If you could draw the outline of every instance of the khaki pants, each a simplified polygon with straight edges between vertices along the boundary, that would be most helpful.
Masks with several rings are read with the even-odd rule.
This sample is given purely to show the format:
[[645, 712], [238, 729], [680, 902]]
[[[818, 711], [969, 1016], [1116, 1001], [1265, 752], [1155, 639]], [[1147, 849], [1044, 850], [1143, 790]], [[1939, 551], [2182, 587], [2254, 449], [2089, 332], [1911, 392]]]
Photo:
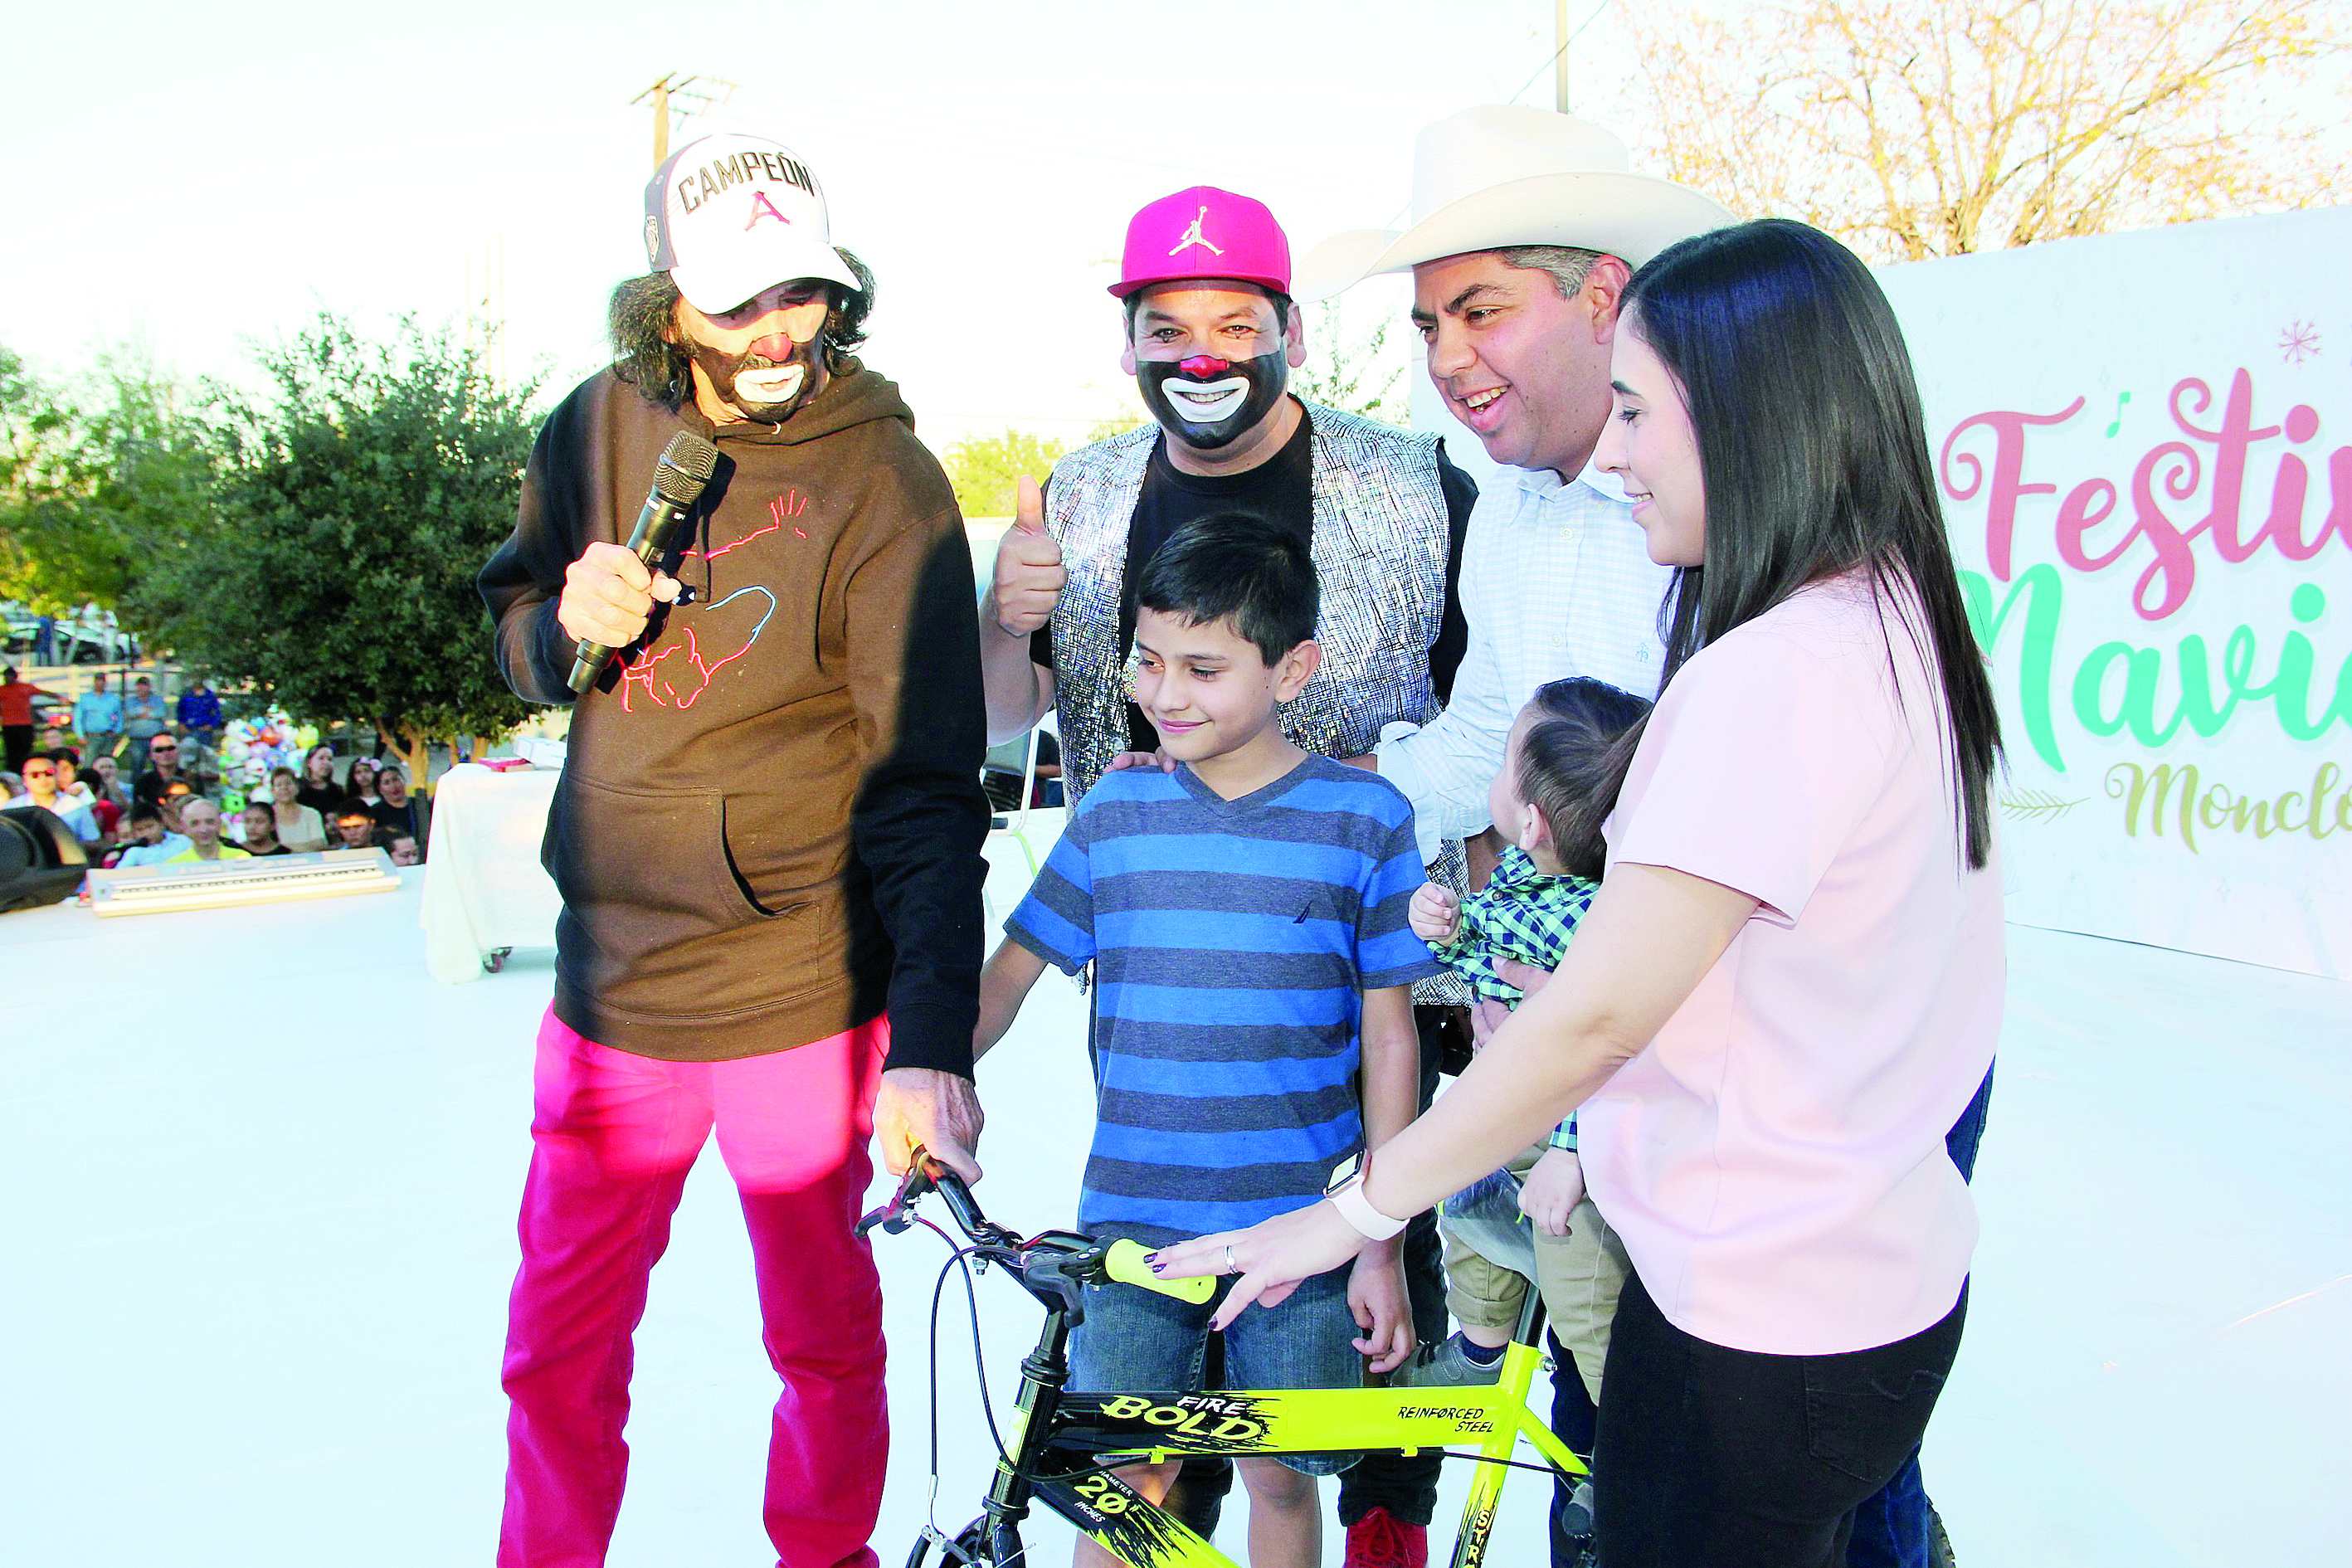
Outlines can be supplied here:
[[[1619, 1295], [1630, 1266], [1622, 1245], [1587, 1196], [1571, 1212], [1569, 1234], [1559, 1237], [1534, 1231], [1535, 1283], [1540, 1293], [1552, 1333], [1573, 1356], [1588, 1394], [1598, 1407], [1602, 1372]], [[1449, 1310], [1463, 1325], [1510, 1332], [1517, 1327], [1528, 1281], [1524, 1274], [1489, 1259], [1473, 1245], [1475, 1225], [1460, 1225], [1441, 1215]], [[1508, 1161], [1507, 1168], [1521, 1177], [1549, 1148], [1539, 1143]]]

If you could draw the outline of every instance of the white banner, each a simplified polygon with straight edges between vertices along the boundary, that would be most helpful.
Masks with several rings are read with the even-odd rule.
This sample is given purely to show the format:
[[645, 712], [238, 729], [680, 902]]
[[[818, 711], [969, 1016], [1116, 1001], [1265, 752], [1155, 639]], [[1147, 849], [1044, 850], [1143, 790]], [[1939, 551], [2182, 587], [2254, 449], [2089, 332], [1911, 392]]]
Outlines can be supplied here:
[[[1998, 784], [2011, 920], [2341, 978], [2352, 972], [2352, 207], [2074, 240], [1880, 269], [1916, 360], [1952, 541], [2000, 697], [2009, 774]], [[1412, 425], [1446, 435], [1448, 452], [1484, 484], [1492, 471], [1475, 440], [1443, 410], [1415, 354]]]
[[2001, 700], [2009, 776], [1998, 784], [2012, 920], [2342, 978], [2352, 962], [2352, 299], [2346, 287], [2352, 208], [2105, 236], [1882, 270], [1918, 369], [1952, 541]]

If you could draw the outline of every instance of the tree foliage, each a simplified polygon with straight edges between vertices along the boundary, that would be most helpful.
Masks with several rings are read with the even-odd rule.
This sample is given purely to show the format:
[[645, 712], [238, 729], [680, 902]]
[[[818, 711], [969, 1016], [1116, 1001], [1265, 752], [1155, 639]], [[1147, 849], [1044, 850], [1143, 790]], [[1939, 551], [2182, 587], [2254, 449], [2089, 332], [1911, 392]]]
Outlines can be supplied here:
[[949, 447], [941, 460], [961, 511], [966, 518], [1012, 517], [1014, 510], [1017, 480], [1024, 475], [1044, 480], [1055, 462], [1071, 449], [1070, 442], [1010, 427], [998, 436], [970, 438]]
[[512, 528], [520, 477], [535, 431], [527, 389], [499, 387], [452, 341], [404, 322], [390, 343], [362, 342], [344, 321], [324, 315], [293, 340], [257, 355], [269, 392], [256, 399], [222, 398], [214, 423], [219, 466], [215, 492], [219, 526], [188, 538], [164, 558], [158, 597], [182, 657], [203, 661], [229, 681], [253, 680], [297, 716], [373, 722], [408, 754], [412, 777], [423, 780], [425, 747], [465, 735], [503, 735], [529, 713], [497, 673], [474, 574]]
[[142, 626], [138, 594], [158, 542], [205, 526], [210, 458], [203, 428], [178, 410], [176, 390], [132, 350], [102, 356], [99, 376], [79, 397], [39, 382], [13, 353], [0, 348], [0, 595], [58, 614], [89, 602], [121, 610], [126, 625]]
[[1404, 389], [1405, 357], [1391, 338], [1393, 321], [1383, 315], [1368, 332], [1354, 331], [1344, 322], [1336, 301], [1309, 316], [1307, 332], [1309, 353], [1306, 364], [1292, 375], [1291, 389], [1305, 399], [1377, 421], [1402, 426], [1409, 418], [1409, 400]]
[[1639, 70], [1624, 84], [1630, 121], [1649, 127], [1654, 165], [1749, 216], [1794, 216], [1838, 235], [1872, 260], [1911, 260], [2159, 224], [2342, 201], [2352, 185], [2321, 142], [2327, 131], [2276, 108], [2276, 95], [2344, 47], [2344, 11], [2324, 0], [2280, 0], [2248, 7], [2220, 0], [1791, 0], [1730, 10], [1685, 0], [1620, 5], [1639, 52]]

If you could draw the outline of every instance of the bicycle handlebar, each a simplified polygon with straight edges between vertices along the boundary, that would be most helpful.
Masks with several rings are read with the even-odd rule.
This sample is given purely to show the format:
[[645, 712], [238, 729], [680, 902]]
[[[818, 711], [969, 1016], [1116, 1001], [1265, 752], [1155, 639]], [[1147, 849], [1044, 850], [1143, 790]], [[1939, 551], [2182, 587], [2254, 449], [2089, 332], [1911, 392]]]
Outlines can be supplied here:
[[[913, 1221], [915, 1205], [927, 1192], [937, 1192], [978, 1255], [1012, 1269], [1034, 1294], [1052, 1277], [1079, 1284], [1110, 1281], [1129, 1284], [1197, 1304], [1211, 1299], [1216, 1281], [1209, 1276], [1164, 1280], [1150, 1270], [1148, 1248], [1129, 1238], [1103, 1244], [1075, 1233], [1049, 1231], [1029, 1239], [987, 1218], [961, 1177], [918, 1147], [898, 1189], [887, 1203], [860, 1218], [855, 1233], [863, 1237], [878, 1226], [889, 1234], [902, 1233]], [[1042, 1278], [1032, 1281], [1033, 1269]]]

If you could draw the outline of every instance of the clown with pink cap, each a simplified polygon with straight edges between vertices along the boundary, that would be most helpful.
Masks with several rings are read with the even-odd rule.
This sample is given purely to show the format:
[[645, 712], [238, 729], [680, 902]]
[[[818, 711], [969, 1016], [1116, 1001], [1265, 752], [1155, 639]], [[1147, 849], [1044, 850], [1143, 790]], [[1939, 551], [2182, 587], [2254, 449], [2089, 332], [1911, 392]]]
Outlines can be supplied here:
[[[980, 622], [992, 740], [1013, 739], [1055, 712], [1069, 802], [1074, 807], [1106, 771], [1160, 747], [1151, 722], [1129, 699], [1129, 668], [1137, 614], [1132, 584], [1163, 542], [1186, 524], [1218, 514], [1246, 513], [1290, 531], [1308, 548], [1319, 579], [1321, 665], [1298, 698], [1281, 710], [1284, 730], [1302, 750], [1367, 763], [1387, 725], [1424, 725], [1441, 712], [1466, 638], [1454, 579], [1475, 488], [1445, 457], [1440, 437], [1398, 429], [1298, 398], [1288, 377], [1307, 358], [1286, 235], [1263, 202], [1203, 184], [1146, 204], [1129, 222], [1114, 297], [1121, 302], [1121, 370], [1133, 376], [1152, 423], [1086, 447], [1058, 461], [1043, 490], [1024, 480], [1016, 524], [1002, 540]], [[1339, 1514], [1352, 1536], [1397, 1514], [1425, 1520], [1434, 1499], [1435, 1458], [1370, 1454], [1342, 1474]], [[1417, 1335], [1443, 1338], [1444, 1317], [1433, 1227], [1408, 1235], [1403, 1254]], [[1459, 996], [1449, 975], [1415, 991], [1427, 1104]], [[1462, 887], [1461, 846], [1447, 844], [1429, 869], [1439, 881]], [[1183, 1484], [1198, 1492], [1197, 1465]]]

